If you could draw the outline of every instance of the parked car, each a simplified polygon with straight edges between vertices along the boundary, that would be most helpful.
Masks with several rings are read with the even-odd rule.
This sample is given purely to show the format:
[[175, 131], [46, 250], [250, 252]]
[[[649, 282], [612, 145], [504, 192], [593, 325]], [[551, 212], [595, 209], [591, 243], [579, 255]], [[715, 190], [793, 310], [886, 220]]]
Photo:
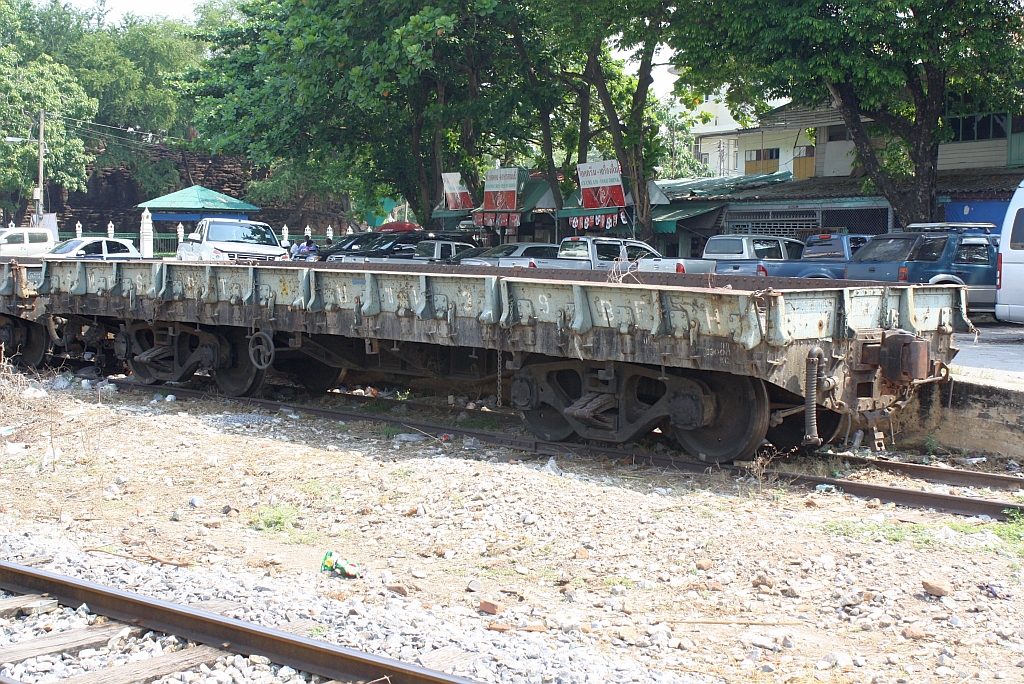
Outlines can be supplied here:
[[441, 261], [446, 260], [456, 255], [461, 252], [474, 248], [473, 244], [443, 240], [426, 240], [418, 243], [412, 258], [415, 260], [422, 260]]
[[1001, 228], [1001, 240], [997, 261], [995, 317], [1000, 321], [1024, 323], [1024, 182], [1013, 195]]
[[282, 243], [268, 224], [246, 220], [211, 218], [200, 221], [195, 232], [191, 233], [178, 247], [176, 256], [177, 260], [202, 261], [219, 261], [240, 259], [262, 261], [288, 260], [287, 242]]
[[[399, 231], [375, 234], [377, 238], [365, 245], [363, 249], [339, 252], [328, 256], [326, 261], [341, 261], [347, 263], [366, 263], [385, 262], [397, 259], [414, 259], [449, 258], [459, 251], [473, 247], [464, 233], [438, 233], [422, 231], [404, 231]], [[433, 246], [434, 253], [438, 255], [445, 253], [444, 257], [439, 256], [433, 257], [422, 256], [417, 257], [417, 246], [424, 241], [437, 241], [448, 244], [448, 247]]]
[[509, 258], [528, 257], [546, 259], [557, 258], [560, 245], [544, 243], [521, 242], [523, 243], [509, 243], [487, 248], [477, 255], [469, 258], [464, 258], [459, 262], [463, 265], [484, 266], [498, 266], [500, 258]]
[[645, 258], [662, 256], [644, 242], [613, 238], [585, 237], [568, 237], [561, 241], [556, 258], [520, 257], [511, 257], [499, 258], [498, 263], [499, 267], [513, 267], [600, 270], [610, 270], [614, 268], [636, 268], [635, 262]]
[[938, 224], [910, 224], [907, 231], [874, 236], [852, 259], [844, 271], [847, 279], [893, 282], [967, 285], [968, 308], [976, 312], [994, 312], [996, 289], [996, 266], [999, 242], [999, 236], [992, 233], [997, 228], [991, 224], [967, 224], [942, 223]]
[[325, 262], [331, 255], [358, 251], [363, 249], [370, 243], [378, 238], [380, 234], [373, 232], [365, 232], [346, 236], [327, 247], [318, 251], [318, 259]]
[[[808, 238], [798, 258], [768, 258], [736, 261], [730, 260], [718, 260], [717, 273], [805, 278], [840, 279], [844, 277], [845, 267], [854, 254], [867, 243], [871, 236], [867, 235], [822, 234]], [[791, 240], [782, 244], [787, 253], [795, 252], [796, 248]], [[770, 257], [778, 256], [774, 247], [769, 250]]]
[[0, 257], [33, 257], [40, 256], [51, 250], [55, 245], [54, 233], [44, 228], [17, 227], [0, 229]]
[[466, 260], [479, 256], [492, 248], [486, 247], [473, 247], [472, 249], [464, 250], [453, 256], [445, 260], [442, 260], [441, 263], [455, 265], [461, 265]]
[[766, 269], [757, 267], [767, 262], [794, 261], [800, 259], [805, 246], [803, 242], [794, 239], [778, 237], [751, 235], [720, 235], [709, 238], [703, 253], [703, 259], [716, 261], [715, 272], [720, 274], [745, 275], [767, 275]]
[[85, 258], [89, 259], [116, 260], [142, 259], [142, 255], [130, 240], [96, 237], [92, 238], [76, 238], [67, 240], [60, 243], [42, 257], [47, 260]]

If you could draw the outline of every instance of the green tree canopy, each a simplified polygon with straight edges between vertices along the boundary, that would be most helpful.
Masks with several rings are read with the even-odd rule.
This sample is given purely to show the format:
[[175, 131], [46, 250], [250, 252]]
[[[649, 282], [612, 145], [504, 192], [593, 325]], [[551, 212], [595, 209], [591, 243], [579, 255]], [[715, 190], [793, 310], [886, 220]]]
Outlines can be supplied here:
[[695, 0], [679, 3], [667, 35], [682, 75], [680, 85], [712, 93], [728, 83], [728, 100], [740, 114], [751, 111], [768, 98], [790, 98], [800, 106], [835, 106], [849, 129], [860, 162], [870, 180], [887, 199], [902, 223], [934, 219], [936, 208], [936, 176], [939, 143], [949, 138], [942, 119], [952, 100], [973, 102], [974, 111], [998, 111], [1020, 106], [1024, 4], [1018, 0], [924, 0], [909, 4], [878, 0], [777, 0]]

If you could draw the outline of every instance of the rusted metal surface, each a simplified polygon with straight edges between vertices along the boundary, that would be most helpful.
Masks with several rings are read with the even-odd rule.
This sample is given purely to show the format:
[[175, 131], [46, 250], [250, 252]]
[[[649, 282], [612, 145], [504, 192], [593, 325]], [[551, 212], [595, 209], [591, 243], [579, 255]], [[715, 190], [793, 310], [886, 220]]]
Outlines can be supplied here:
[[[143, 364], [173, 352], [175, 357], [155, 379], [176, 381], [197, 369], [222, 370], [236, 352], [221, 330], [271, 331], [284, 352], [304, 353], [334, 368], [368, 369], [392, 363], [409, 372], [446, 378], [466, 350], [501, 350], [511, 369], [518, 371], [527, 359], [545, 358], [656, 369], [662, 379], [666, 369], [721, 372], [759, 378], [800, 398], [807, 394], [804, 360], [812, 348], [824, 349], [816, 401], [826, 409], [875, 421], [908, 402], [914, 383], [938, 379], [955, 354], [952, 332], [969, 330], [964, 289], [947, 286], [895, 286], [873, 283], [691, 274], [627, 273], [609, 280], [608, 273], [399, 264], [170, 262], [65, 260], [36, 265], [4, 263], [0, 278], [0, 313], [32, 321], [52, 315], [105, 326], [112, 334], [127, 325], [116, 345], [125, 358]], [[472, 366], [480, 376], [495, 372], [482, 363]], [[593, 405], [574, 407], [584, 418]], [[167, 342], [145, 341], [158, 335]]]
[[0, 560], [0, 588], [20, 594], [46, 594], [67, 605], [76, 606], [87, 604], [91, 611], [126, 623], [169, 634], [241, 655], [263, 655], [275, 663], [344, 682], [383, 680], [398, 684], [472, 684], [472, 680], [445, 674], [401, 662], [303, 637], [213, 613]]

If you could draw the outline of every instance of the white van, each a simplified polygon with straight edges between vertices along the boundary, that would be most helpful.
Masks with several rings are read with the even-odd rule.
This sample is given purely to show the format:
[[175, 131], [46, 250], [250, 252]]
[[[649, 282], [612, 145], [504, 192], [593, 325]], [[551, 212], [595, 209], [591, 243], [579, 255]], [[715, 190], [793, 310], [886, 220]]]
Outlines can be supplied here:
[[995, 317], [1000, 321], [1020, 323], [1024, 324], [1024, 182], [1022, 182], [1011, 199], [1003, 224], [997, 266]]
[[0, 256], [16, 258], [23, 257], [35, 257], [40, 256], [51, 250], [55, 245], [53, 234], [44, 228], [34, 228], [16, 227], [0, 229]]

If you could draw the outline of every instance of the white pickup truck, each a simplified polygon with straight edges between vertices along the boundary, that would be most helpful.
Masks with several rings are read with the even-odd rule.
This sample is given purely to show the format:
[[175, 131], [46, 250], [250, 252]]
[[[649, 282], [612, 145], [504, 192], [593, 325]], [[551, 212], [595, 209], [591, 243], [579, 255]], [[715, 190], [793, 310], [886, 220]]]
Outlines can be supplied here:
[[636, 270], [647, 272], [709, 273], [714, 271], [714, 262], [697, 259], [675, 259], [663, 257], [648, 244], [636, 240], [596, 237], [569, 237], [562, 240], [556, 258], [536, 258], [532, 257], [502, 258], [498, 260], [498, 267], [511, 267], [588, 270]]
[[288, 260], [288, 251], [268, 224], [245, 220], [221, 218], [208, 218], [200, 221], [195, 231], [188, 236], [185, 241], [179, 244], [176, 255], [177, 260], [192, 261], [221, 261], [242, 260], [273, 261]]

